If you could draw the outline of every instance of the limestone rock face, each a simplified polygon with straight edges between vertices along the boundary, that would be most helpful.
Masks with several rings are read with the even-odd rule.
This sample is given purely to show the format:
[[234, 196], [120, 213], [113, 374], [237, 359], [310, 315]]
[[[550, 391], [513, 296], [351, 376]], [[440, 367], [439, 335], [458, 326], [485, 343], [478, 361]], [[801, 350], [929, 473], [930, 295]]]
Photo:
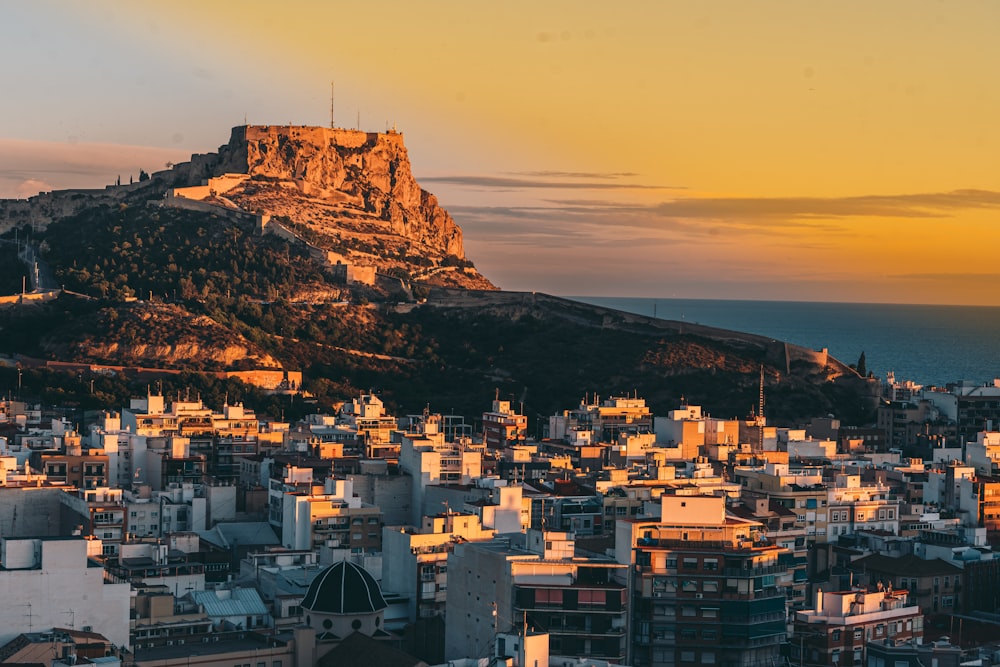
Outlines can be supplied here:
[[246, 173], [255, 178], [294, 181], [305, 195], [336, 204], [346, 212], [382, 222], [386, 232], [399, 235], [433, 248], [444, 254], [464, 258], [462, 232], [435, 197], [421, 188], [414, 179], [402, 135], [398, 133], [376, 133], [316, 127], [278, 126], [249, 126], [234, 128], [230, 142], [220, 148], [213, 175], [229, 172]]

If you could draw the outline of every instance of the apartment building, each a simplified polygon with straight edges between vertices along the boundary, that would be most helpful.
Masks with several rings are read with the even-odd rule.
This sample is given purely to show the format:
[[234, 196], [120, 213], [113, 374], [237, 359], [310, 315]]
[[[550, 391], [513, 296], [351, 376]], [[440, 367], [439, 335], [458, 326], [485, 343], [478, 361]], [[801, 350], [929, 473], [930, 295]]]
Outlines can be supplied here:
[[447, 621], [445, 651], [447, 660], [478, 654], [486, 655], [497, 633], [522, 628], [549, 633], [551, 655], [584, 656], [616, 662], [626, 662], [628, 613], [626, 578], [628, 566], [608, 559], [578, 557], [571, 534], [529, 530], [527, 534], [506, 540], [460, 543], [448, 557]]
[[641, 667], [664, 665], [707, 665], [746, 666], [780, 663], [779, 649], [785, 641], [787, 597], [779, 582], [788, 572], [787, 559], [789, 551], [768, 539], [763, 523], [727, 514], [724, 498], [716, 496], [663, 496], [661, 500], [661, 516], [654, 520], [636, 518], [617, 521], [615, 549], [616, 560], [628, 567], [632, 603], [629, 664]]
[[889, 639], [899, 642], [914, 640], [919, 642], [923, 635], [923, 615], [919, 607], [909, 601], [908, 590], [895, 590], [889, 586], [879, 590], [858, 589], [817, 593], [815, 608], [796, 612], [794, 624], [794, 634], [790, 642], [791, 661], [805, 667], [860, 667], [867, 664], [867, 642]]
[[527, 436], [527, 417], [513, 410], [509, 401], [494, 400], [491, 410], [482, 414], [483, 439], [487, 449], [500, 450], [525, 444]]

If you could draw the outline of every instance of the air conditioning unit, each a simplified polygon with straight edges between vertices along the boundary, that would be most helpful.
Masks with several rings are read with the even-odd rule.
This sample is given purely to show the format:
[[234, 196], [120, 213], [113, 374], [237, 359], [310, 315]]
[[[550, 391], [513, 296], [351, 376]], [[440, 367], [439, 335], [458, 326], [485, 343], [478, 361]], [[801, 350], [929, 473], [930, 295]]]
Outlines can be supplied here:
[[701, 593], [696, 593], [695, 596], [696, 599], [703, 599], [704, 595]]
[[87, 632], [91, 632], [92, 630], [92, 626], [88, 625], [84, 625], [83, 627], [82, 625], [82, 631]]
[[657, 598], [661, 598], [664, 597], [665, 594], [662, 592], [658, 592], [658, 591], [653, 593], [653, 597]]

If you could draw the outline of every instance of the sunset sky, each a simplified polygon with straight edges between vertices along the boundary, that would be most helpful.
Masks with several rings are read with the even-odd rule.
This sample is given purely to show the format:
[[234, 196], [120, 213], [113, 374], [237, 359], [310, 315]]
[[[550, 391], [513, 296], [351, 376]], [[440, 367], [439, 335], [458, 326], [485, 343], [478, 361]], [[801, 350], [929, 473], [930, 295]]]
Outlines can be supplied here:
[[230, 127], [244, 123], [329, 125], [331, 80], [336, 82], [335, 121], [341, 126], [383, 131], [394, 124], [404, 133], [415, 175], [424, 188], [436, 194], [464, 230], [467, 254], [499, 287], [556, 294], [1000, 305], [1000, 91], [994, 70], [1000, 61], [1000, 3], [919, 1], [591, 2], [211, 2], [180, 0], [166, 2], [8, 0], [0, 4], [0, 197], [28, 196], [40, 190], [105, 184], [216, 148], [228, 140]]

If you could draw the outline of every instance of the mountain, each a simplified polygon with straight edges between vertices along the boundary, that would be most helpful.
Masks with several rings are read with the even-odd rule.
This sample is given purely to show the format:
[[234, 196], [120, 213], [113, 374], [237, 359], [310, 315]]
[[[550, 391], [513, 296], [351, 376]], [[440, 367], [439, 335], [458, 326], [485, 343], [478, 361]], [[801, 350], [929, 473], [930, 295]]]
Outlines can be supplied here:
[[[305, 388], [323, 403], [376, 387], [396, 410], [449, 409], [475, 415], [497, 392], [522, 402], [533, 417], [574, 405], [586, 393], [643, 393], [659, 413], [673, 408], [684, 398], [723, 416], [742, 416], [756, 404], [761, 367], [768, 387], [769, 415], [788, 421], [832, 412], [856, 423], [865, 420], [870, 406], [870, 385], [854, 371], [824, 354], [751, 335], [636, 316], [547, 296], [498, 291], [464, 256], [461, 229], [431, 194], [421, 189], [412, 175], [402, 135], [295, 126], [238, 126], [218, 152], [200, 155], [127, 185], [46, 193], [27, 200], [0, 202], [0, 229], [23, 240], [28, 230], [39, 253], [39, 283], [61, 288], [29, 295], [39, 306], [0, 309], [0, 351], [26, 360], [197, 371], [281, 368], [303, 371]], [[94, 398], [77, 394], [82, 405]]]

